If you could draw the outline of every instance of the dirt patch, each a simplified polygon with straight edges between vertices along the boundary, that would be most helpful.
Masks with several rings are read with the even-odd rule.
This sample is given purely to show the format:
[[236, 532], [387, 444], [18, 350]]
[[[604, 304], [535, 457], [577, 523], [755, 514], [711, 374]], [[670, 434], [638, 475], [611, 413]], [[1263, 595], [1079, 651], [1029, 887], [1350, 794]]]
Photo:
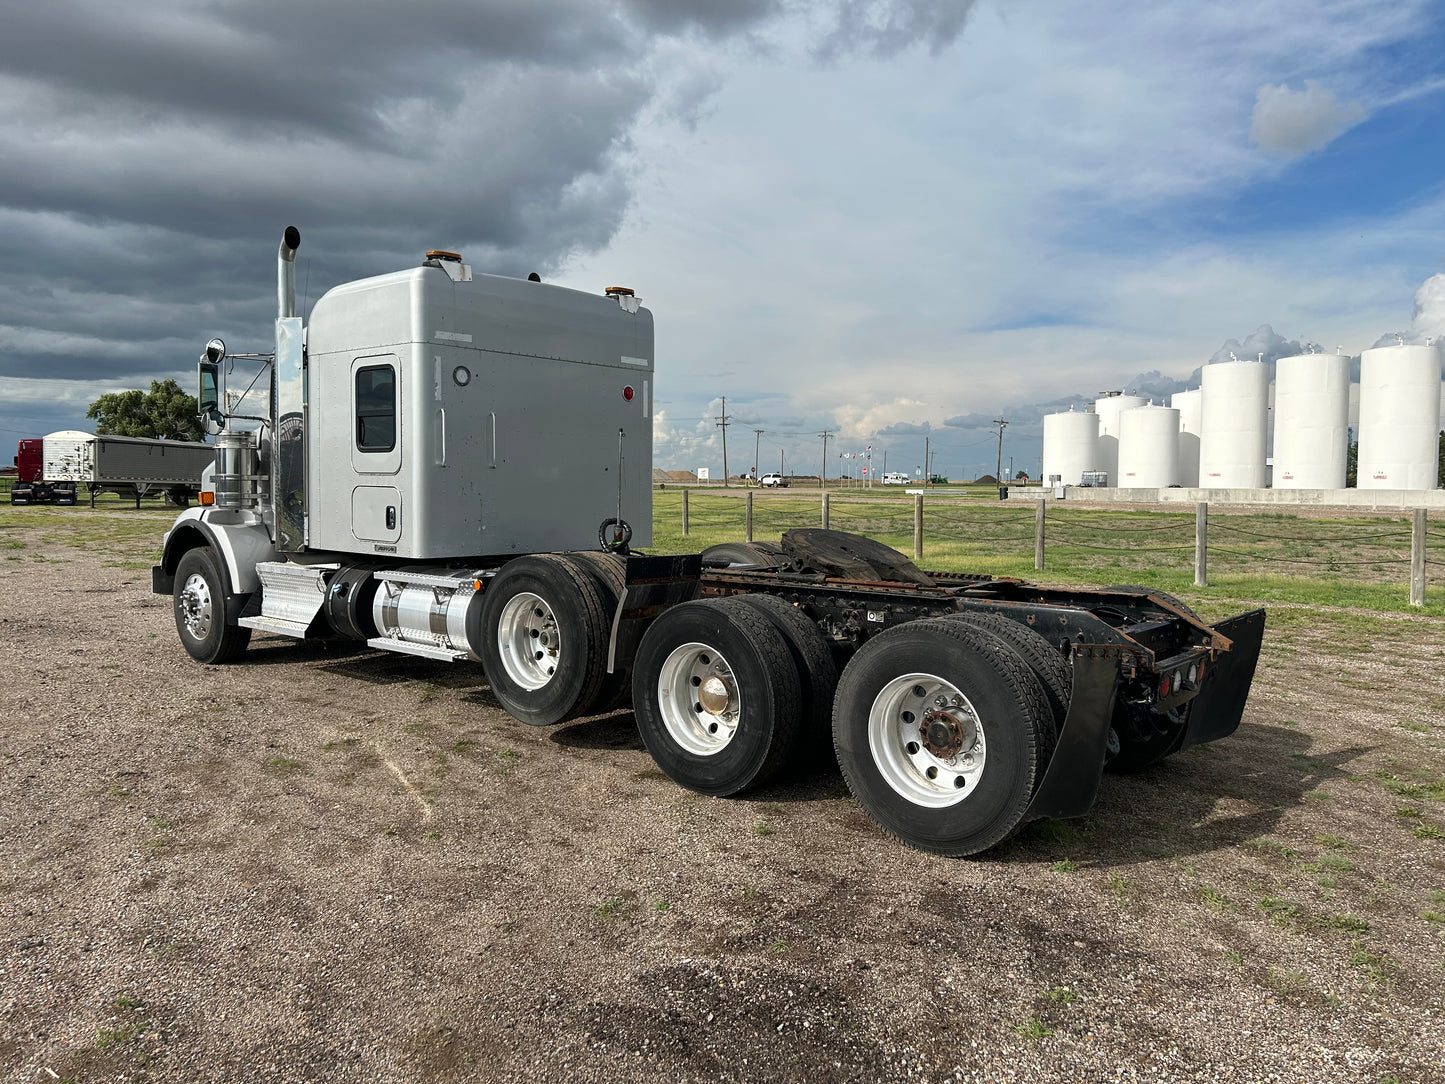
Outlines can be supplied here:
[[1181, 1080], [1439, 1081], [1445, 1038], [1445, 621], [1383, 619], [1364, 628], [1324, 613], [1279, 611], [1244, 725], [1231, 740], [1187, 752], [1142, 776], [1109, 779], [1086, 821], [1038, 823], [980, 860], [945, 861], [898, 846], [860, 814], [822, 750], [812, 771], [738, 800], [708, 800], [675, 787], [653, 767], [626, 712], [549, 729], [526, 728], [496, 709], [480, 670], [259, 636], [238, 666], [198, 667], [179, 648], [167, 603], [150, 595], [147, 574], [105, 562], [148, 563], [160, 535], [95, 548], [70, 543], [62, 514], [5, 532], [53, 559], [0, 565], [0, 629], [9, 659], [0, 722], [0, 1076], [14, 1080], [734, 1081]]

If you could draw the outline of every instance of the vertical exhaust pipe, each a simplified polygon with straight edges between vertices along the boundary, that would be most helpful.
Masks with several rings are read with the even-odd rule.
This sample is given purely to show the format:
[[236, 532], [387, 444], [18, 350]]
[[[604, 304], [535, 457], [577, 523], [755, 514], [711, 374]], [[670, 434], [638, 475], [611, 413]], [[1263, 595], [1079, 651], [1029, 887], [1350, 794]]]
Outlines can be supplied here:
[[295, 313], [295, 255], [300, 243], [299, 229], [287, 226], [278, 250], [276, 344], [272, 374], [271, 497], [275, 547], [283, 553], [300, 552], [306, 548], [307, 499], [305, 471], [307, 410], [304, 365], [304, 328]]
[[295, 255], [300, 243], [300, 232], [295, 226], [289, 226], [285, 228], [278, 252], [277, 277], [277, 289], [278, 319], [285, 319], [295, 316]]

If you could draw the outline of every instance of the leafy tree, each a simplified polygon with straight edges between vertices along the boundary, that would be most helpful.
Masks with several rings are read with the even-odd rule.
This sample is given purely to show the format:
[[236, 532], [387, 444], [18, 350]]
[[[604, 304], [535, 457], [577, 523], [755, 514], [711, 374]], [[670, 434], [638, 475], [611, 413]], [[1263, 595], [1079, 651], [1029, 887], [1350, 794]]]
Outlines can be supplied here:
[[1445, 488], [1445, 431], [1439, 432], [1438, 455], [1437, 487]]
[[136, 389], [102, 395], [90, 405], [86, 417], [97, 420], [96, 430], [97, 434], [199, 441], [203, 436], [198, 414], [197, 400], [183, 391], [174, 379], [162, 381], [152, 381], [149, 393]]
[[1358, 442], [1353, 442], [1348, 445], [1347, 456], [1346, 488], [1357, 488], [1358, 457]]

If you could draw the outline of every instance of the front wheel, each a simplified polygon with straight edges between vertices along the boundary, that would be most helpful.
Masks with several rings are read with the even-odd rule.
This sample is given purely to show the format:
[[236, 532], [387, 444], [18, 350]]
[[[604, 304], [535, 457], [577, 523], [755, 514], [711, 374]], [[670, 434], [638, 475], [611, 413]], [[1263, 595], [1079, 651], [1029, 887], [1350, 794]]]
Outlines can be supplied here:
[[844, 671], [838, 687], [833, 725], [835, 748], [847, 785], [870, 817], [903, 842], [949, 857], [973, 854], [997, 844], [1019, 824], [1031, 798], [1052, 714], [1036, 677], [1007, 646], [963, 622], [947, 619], [914, 621], [873, 637], [857, 652]]
[[226, 593], [224, 580], [217, 559], [210, 549], [202, 547], [189, 550], [182, 557], [177, 567], [173, 599], [176, 625], [180, 639], [188, 654], [199, 662], [210, 664], [226, 663], [238, 658], [250, 642], [252, 629], [226, 623]]

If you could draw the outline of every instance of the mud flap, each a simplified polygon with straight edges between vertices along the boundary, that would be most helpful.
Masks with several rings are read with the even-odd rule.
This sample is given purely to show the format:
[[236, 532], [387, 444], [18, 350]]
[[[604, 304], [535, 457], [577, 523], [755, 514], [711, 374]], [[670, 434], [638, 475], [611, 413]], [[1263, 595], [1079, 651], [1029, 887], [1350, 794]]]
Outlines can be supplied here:
[[1062, 818], [1082, 816], [1091, 808], [1098, 791], [1103, 770], [1119, 677], [1119, 659], [1115, 656], [1089, 653], [1088, 647], [1077, 650], [1073, 660], [1073, 689], [1068, 712], [1053, 756], [1023, 818], [1023, 822], [1043, 818]]
[[607, 672], [612, 673], [630, 662], [644, 633], [654, 618], [667, 609], [696, 597], [700, 588], [701, 557], [694, 555], [655, 557], [632, 555], [627, 558], [625, 573], [625, 590], [613, 617], [608, 657]]
[[1186, 731], [1180, 749], [1220, 739], [1234, 732], [1241, 720], [1259, 657], [1265, 625], [1265, 611], [1260, 608], [1220, 622], [1213, 628], [1232, 641], [1231, 649], [1218, 655], [1206, 675], [1203, 688], [1191, 703]]

